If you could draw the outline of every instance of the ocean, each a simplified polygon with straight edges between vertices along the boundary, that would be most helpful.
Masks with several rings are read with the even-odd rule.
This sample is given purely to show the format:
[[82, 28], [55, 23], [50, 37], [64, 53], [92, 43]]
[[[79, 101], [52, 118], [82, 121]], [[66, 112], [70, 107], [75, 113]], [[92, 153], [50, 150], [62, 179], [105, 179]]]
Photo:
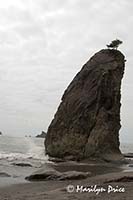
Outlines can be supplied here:
[[[43, 138], [25, 137], [16, 137], [0, 136], [0, 186], [11, 185], [9, 184], [26, 182], [25, 177], [29, 175], [47, 163], [49, 163], [48, 158], [49, 157], [45, 155], [44, 140]], [[133, 144], [124, 143], [126, 144], [121, 144], [121, 149], [122, 153], [133, 153]], [[21, 166], [24, 165], [26, 166]]]
[[[25, 177], [29, 175], [33, 172], [40, 168], [44, 164], [49, 162], [47, 156], [45, 155], [44, 140], [43, 138], [23, 137], [16, 137], [0, 136], [0, 186], [9, 185], [13, 183], [19, 183], [26, 182]], [[27, 166], [22, 166], [22, 165], [26, 165]]]

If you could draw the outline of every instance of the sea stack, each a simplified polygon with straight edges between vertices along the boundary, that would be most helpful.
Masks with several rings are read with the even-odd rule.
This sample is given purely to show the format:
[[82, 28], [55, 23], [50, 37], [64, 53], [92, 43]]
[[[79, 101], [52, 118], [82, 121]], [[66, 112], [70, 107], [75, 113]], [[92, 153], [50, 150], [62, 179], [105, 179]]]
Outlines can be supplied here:
[[43, 131], [42, 130], [41, 134], [36, 135], [36, 138], [45, 138], [47, 133]]
[[82, 67], [81, 71], [77, 74], [63, 94], [60, 104], [54, 118], [49, 126], [45, 142], [46, 153], [50, 156], [54, 157], [78, 160], [95, 158], [96, 159], [100, 159], [112, 161], [115, 160], [119, 160], [123, 158], [119, 148], [119, 131], [121, 126], [120, 122], [121, 92], [121, 83], [124, 72], [125, 64], [125, 60], [124, 56], [120, 51], [112, 49], [103, 49], [97, 53]]

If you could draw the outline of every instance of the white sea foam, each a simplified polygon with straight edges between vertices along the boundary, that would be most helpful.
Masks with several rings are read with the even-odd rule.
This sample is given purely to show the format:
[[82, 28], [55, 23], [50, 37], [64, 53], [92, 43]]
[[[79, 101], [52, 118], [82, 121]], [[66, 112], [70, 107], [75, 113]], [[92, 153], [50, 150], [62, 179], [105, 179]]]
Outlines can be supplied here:
[[32, 159], [37, 160], [44, 161], [48, 161], [48, 156], [45, 155], [44, 141], [42, 140], [37, 139], [33, 138], [15, 138], [11, 138], [12, 141], [8, 144], [9, 141], [5, 138], [7, 141], [5, 142], [4, 140], [3, 144], [3, 148], [2, 149], [2, 144], [1, 142], [0, 155], [0, 159], [5, 159], [9, 161], [20, 160]]
[[31, 152], [30, 154], [30, 152], [26, 154], [18, 153], [7, 153], [1, 152], [0, 155], [0, 159], [7, 159], [9, 161], [18, 160], [33, 159], [41, 160], [46, 161], [48, 160], [48, 156], [43, 155], [42, 152], [41, 150], [39, 154], [34, 153], [36, 152]]

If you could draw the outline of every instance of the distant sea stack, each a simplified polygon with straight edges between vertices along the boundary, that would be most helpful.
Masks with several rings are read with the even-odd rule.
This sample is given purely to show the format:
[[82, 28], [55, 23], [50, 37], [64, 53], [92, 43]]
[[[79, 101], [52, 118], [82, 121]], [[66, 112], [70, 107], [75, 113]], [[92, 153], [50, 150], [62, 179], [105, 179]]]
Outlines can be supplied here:
[[41, 134], [40, 134], [35, 137], [40, 138], [45, 138], [46, 136], [46, 132], [42, 131]]
[[119, 160], [123, 157], [119, 149], [119, 132], [121, 125], [120, 126], [121, 88], [121, 82], [124, 72], [125, 64], [125, 60], [124, 56], [121, 52], [117, 50], [103, 49], [97, 53], [82, 67], [81, 71], [77, 74], [63, 94], [62, 100], [54, 117], [48, 129], [45, 142], [46, 153], [50, 156], [54, 157], [71, 159], [75, 160], [88, 159], [93, 158], [113, 161], [114, 160]]

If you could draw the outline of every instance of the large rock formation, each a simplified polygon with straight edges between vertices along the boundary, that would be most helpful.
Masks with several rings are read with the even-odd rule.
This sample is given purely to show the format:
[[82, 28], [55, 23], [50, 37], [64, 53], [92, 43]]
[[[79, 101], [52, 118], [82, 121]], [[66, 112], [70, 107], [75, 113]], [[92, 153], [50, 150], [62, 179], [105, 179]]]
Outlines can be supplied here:
[[124, 70], [125, 62], [123, 54], [119, 51], [115, 50], [104, 49], [97, 53], [82, 67], [81, 71], [77, 74], [64, 93], [61, 103], [49, 127], [45, 142], [46, 152], [49, 156], [63, 158], [65, 157], [73, 159], [79, 159], [90, 158], [94, 157], [99, 158], [110, 160], [116, 160], [122, 157], [121, 153], [119, 149], [119, 130], [121, 126], [120, 123], [120, 117], [121, 81], [123, 76]]

